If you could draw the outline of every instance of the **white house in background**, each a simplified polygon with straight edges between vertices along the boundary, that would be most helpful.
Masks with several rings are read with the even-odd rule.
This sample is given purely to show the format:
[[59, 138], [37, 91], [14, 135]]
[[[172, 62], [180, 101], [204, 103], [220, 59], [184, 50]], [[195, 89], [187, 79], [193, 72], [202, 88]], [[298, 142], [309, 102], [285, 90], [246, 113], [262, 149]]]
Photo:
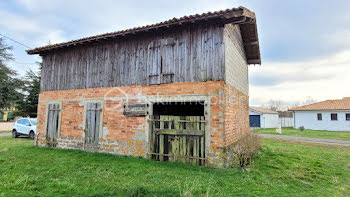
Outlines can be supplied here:
[[264, 108], [260, 107], [256, 107], [250, 106], [249, 112], [250, 126], [251, 127], [270, 128], [277, 128], [279, 125], [279, 116], [277, 112]]
[[302, 126], [306, 129], [319, 130], [342, 131], [350, 131], [350, 97], [344, 97], [346, 98], [335, 100], [328, 100], [308, 105], [297, 107], [288, 110], [294, 112], [294, 119], [295, 123], [293, 127], [298, 128]]

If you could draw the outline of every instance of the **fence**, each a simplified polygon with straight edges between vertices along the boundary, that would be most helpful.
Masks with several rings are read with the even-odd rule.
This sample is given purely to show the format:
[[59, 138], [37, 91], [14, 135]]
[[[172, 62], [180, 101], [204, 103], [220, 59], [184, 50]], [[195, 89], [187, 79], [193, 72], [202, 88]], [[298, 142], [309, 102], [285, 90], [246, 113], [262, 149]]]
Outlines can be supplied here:
[[281, 127], [294, 127], [294, 118], [292, 117], [283, 117], [279, 118], [279, 121], [281, 125]]

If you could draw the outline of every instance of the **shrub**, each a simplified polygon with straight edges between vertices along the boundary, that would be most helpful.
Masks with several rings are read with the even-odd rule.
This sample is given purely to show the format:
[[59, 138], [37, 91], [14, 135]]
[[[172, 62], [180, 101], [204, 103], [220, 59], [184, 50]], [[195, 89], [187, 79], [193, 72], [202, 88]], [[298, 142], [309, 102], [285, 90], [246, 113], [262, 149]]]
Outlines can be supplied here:
[[233, 165], [239, 164], [237, 165], [241, 168], [244, 168], [251, 163], [252, 159], [257, 152], [261, 149], [261, 138], [255, 134], [251, 133], [241, 138], [236, 142], [230, 146], [228, 148], [228, 154], [231, 155]]
[[300, 131], [304, 131], [305, 127], [304, 129], [304, 126], [300, 126], [299, 129]]

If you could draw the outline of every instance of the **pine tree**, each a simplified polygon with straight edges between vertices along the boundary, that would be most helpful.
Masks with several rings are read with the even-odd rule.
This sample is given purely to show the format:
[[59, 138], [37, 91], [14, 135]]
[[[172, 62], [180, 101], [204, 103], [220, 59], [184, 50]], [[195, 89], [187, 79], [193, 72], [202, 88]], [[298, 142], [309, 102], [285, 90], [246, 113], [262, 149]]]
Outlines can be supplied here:
[[22, 98], [22, 94], [20, 93], [21, 89], [22, 84], [23, 85], [22, 81], [16, 78], [17, 72], [6, 65], [5, 62], [13, 59], [12, 55], [10, 52], [13, 48], [5, 44], [4, 40], [0, 37], [0, 109], [12, 107], [16, 102]]
[[40, 72], [36, 73], [31, 70], [26, 73], [26, 75], [24, 83], [25, 84], [23, 88], [24, 93], [24, 97], [22, 100], [18, 101], [16, 106], [18, 111], [14, 114], [18, 116], [23, 116], [36, 117], [37, 113], [38, 99], [40, 91]]

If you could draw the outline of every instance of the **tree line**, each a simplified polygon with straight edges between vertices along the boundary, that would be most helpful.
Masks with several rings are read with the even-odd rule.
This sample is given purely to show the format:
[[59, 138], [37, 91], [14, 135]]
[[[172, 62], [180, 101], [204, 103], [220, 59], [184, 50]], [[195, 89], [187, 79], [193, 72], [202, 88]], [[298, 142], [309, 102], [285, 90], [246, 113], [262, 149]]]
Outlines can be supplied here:
[[[0, 111], [6, 109], [14, 107], [16, 109], [14, 115], [17, 116], [32, 117], [36, 117], [37, 115], [38, 98], [40, 91], [40, 72], [37, 73], [31, 70], [27, 71], [24, 77], [19, 78], [18, 72], [10, 68], [6, 63], [14, 59], [12, 53], [12, 47], [6, 44], [3, 38], [0, 38]], [[41, 63], [37, 63], [39, 65], [41, 71]]]

